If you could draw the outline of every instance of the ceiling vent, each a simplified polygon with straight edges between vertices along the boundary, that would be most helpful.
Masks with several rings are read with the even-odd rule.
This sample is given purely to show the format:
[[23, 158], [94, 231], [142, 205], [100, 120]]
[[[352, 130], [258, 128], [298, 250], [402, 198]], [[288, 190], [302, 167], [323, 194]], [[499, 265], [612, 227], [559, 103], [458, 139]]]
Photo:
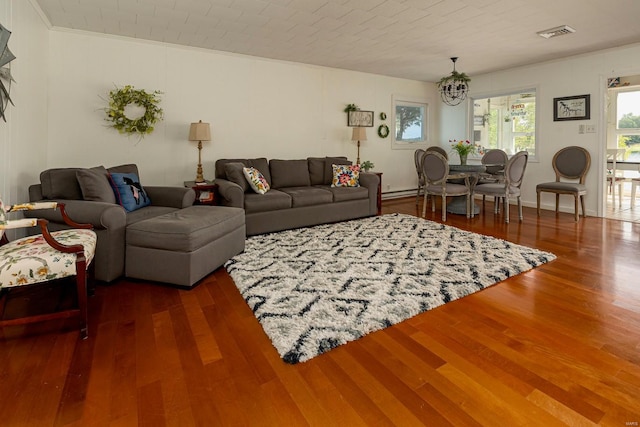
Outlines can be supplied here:
[[536, 33], [546, 39], [550, 38], [564, 35], [577, 32], [576, 30], [566, 25], [561, 26], [542, 31]]

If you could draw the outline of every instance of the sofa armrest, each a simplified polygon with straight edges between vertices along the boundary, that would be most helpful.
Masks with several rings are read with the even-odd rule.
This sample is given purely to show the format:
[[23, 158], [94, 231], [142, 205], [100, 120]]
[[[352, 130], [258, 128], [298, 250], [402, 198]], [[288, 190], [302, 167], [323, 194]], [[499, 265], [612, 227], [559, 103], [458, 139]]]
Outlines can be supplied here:
[[359, 181], [360, 185], [368, 189], [369, 197], [369, 203], [370, 213], [374, 216], [377, 212], [378, 189], [380, 182], [380, 178], [375, 173], [365, 172], [361, 172], [359, 176]]
[[[79, 200], [57, 199], [53, 201], [65, 204], [65, 209], [69, 217], [75, 222], [91, 224], [95, 229], [111, 229], [124, 228], [126, 225], [126, 213], [123, 207], [119, 205], [109, 203]], [[59, 210], [49, 210], [45, 211], [24, 211], [25, 217], [36, 217], [46, 219], [54, 223], [61, 224], [65, 224]]]
[[217, 186], [217, 190], [220, 197], [220, 204], [224, 206], [243, 208], [244, 210], [244, 190], [237, 184], [227, 180], [218, 178], [214, 181]]
[[190, 188], [171, 186], [145, 186], [144, 188], [151, 200], [151, 205], [155, 206], [172, 207], [180, 209], [192, 206], [195, 200], [195, 191]]

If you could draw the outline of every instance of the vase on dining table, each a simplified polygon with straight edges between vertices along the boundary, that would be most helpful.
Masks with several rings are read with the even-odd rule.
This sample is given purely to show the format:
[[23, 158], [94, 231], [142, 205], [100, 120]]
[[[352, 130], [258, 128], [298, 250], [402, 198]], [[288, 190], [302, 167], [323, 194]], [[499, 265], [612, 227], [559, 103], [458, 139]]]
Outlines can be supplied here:
[[460, 160], [460, 164], [462, 165], [466, 165], [467, 163], [467, 155], [469, 154], [461, 154], [459, 153]]

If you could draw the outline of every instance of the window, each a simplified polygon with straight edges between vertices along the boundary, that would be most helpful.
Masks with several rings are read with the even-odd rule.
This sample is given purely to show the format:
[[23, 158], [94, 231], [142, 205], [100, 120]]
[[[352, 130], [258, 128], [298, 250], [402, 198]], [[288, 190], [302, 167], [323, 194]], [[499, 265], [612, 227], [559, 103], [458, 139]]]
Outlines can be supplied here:
[[402, 98], [394, 98], [393, 103], [393, 109], [394, 116], [392, 119], [395, 125], [392, 130], [393, 134], [393, 148], [401, 148], [414, 149], [419, 145], [423, 145], [427, 141], [428, 105], [426, 102], [415, 100], [409, 100]]
[[640, 88], [637, 87], [626, 90], [613, 92], [615, 101], [616, 117], [616, 122], [615, 131], [617, 143], [617, 148], [622, 148], [626, 150], [622, 161], [631, 162], [640, 162]]
[[537, 148], [536, 97], [536, 89], [528, 89], [518, 92], [473, 99], [473, 141], [486, 149], [499, 148], [512, 155], [520, 151], [527, 151], [530, 157], [536, 157]]

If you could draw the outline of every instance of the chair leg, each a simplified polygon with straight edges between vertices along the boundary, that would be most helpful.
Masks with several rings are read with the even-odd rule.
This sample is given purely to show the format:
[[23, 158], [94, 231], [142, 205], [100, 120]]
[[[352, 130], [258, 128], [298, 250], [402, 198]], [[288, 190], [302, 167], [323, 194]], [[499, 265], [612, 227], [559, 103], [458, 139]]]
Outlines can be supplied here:
[[586, 218], [586, 213], [585, 206], [584, 195], [580, 196], [579, 195], [581, 204], [582, 210], [583, 218]]
[[428, 200], [427, 197], [428, 196], [425, 190], [424, 194], [423, 199], [424, 197], [422, 213], [422, 217], [426, 217], [426, 209]]
[[505, 222], [508, 223], [509, 223], [509, 202], [508, 197], [504, 197], [504, 206]]
[[466, 202], [467, 200], [466, 207], [466, 214], [467, 218], [469, 218], [473, 217], [473, 211], [471, 208], [471, 198], [470, 194], [467, 194]]
[[523, 220], [523, 211], [522, 207], [521, 198], [520, 196], [517, 197], [519, 216], [519, 221], [522, 222]]
[[446, 222], [446, 196], [444, 193], [442, 196], [442, 221], [445, 222]]
[[80, 324], [80, 335], [83, 340], [88, 337], [88, 314], [87, 277], [87, 267], [84, 255], [77, 255], [76, 264], [76, 285], [79, 310]]
[[575, 194], [577, 195], [574, 195], [574, 210], [575, 208], [574, 215], [574, 220], [577, 222], [579, 219], [579, 195]]
[[540, 216], [540, 191], [537, 191], [537, 216]]
[[556, 193], [556, 197], [555, 210], [557, 214], [559, 211], [559, 193]]
[[419, 204], [420, 194], [421, 186], [418, 186], [417, 190], [416, 199], [416, 206], [420, 205]]

